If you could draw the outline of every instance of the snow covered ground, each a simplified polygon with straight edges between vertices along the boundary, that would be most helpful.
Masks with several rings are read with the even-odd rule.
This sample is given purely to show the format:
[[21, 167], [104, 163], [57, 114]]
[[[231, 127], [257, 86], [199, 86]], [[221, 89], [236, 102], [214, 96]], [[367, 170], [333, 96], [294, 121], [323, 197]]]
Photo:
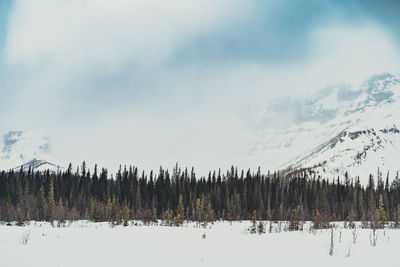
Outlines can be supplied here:
[[[58, 266], [168, 266], [316, 266], [387, 266], [399, 266], [398, 251], [400, 244], [400, 230], [388, 229], [378, 231], [377, 245], [371, 247], [369, 237], [371, 230], [359, 229], [357, 241], [354, 245], [351, 230], [338, 227], [334, 230], [334, 256], [329, 256], [330, 230], [309, 231], [306, 226], [305, 231], [265, 233], [261, 235], [248, 233], [250, 222], [218, 222], [206, 228], [197, 227], [192, 223], [179, 227], [172, 227], [155, 225], [145, 226], [111, 226], [107, 223], [96, 223], [81, 221], [60, 228], [44, 223], [32, 222], [26, 227], [0, 225], [0, 262], [2, 267], [27, 266], [53, 267]], [[22, 239], [29, 233], [30, 237], [27, 244], [23, 244]]]

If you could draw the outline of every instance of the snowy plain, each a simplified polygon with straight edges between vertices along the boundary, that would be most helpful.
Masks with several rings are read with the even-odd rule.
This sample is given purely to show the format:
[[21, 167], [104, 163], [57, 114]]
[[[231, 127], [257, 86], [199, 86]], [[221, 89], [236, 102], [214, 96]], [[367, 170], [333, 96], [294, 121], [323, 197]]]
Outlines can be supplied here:
[[[180, 227], [175, 227], [156, 225], [143, 225], [139, 222], [133, 222], [128, 226], [113, 226], [108, 223], [96, 223], [85, 221], [78, 221], [63, 227], [53, 227], [47, 222], [30, 222], [24, 227], [0, 225], [0, 266], [9, 267], [38, 266], [42, 267], [69, 266], [189, 266], [329, 266], [399, 266], [398, 251], [400, 244], [400, 230], [384, 229], [377, 231], [377, 246], [371, 246], [370, 241], [371, 229], [357, 229], [357, 242], [354, 245], [352, 230], [338, 225], [334, 228], [334, 256], [329, 256], [331, 229], [309, 231], [310, 222], [305, 226], [303, 231], [278, 231], [278, 224], [273, 224], [273, 232], [269, 233], [269, 223], [265, 222], [267, 233], [261, 234], [250, 234], [248, 230], [251, 223], [247, 221], [237, 222], [217, 222], [204, 228], [193, 223], [187, 223]], [[29, 239], [25, 245], [22, 238], [29, 235]], [[284, 228], [282, 223], [280, 229]]]

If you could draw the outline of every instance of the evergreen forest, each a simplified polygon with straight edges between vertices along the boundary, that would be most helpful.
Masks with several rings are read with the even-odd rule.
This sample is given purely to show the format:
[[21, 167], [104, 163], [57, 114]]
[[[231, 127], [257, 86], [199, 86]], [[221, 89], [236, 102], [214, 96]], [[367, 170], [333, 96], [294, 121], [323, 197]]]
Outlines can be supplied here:
[[132, 220], [140, 220], [149, 223], [161, 220], [169, 225], [180, 225], [185, 221], [195, 221], [201, 223], [206, 223], [218, 220], [266, 220], [295, 222], [292, 225], [296, 230], [300, 221], [313, 221], [316, 228], [329, 227], [330, 221], [345, 221], [349, 223], [361, 220], [366, 227], [382, 227], [389, 221], [399, 226], [400, 204], [400, 179], [398, 173], [392, 179], [389, 174], [384, 176], [378, 171], [375, 177], [371, 174], [367, 185], [361, 185], [359, 177], [350, 177], [346, 174], [334, 180], [329, 180], [317, 175], [310, 170], [286, 171], [262, 174], [259, 168], [256, 172], [239, 170], [233, 167], [224, 173], [220, 170], [211, 172], [205, 177], [197, 177], [194, 169], [183, 169], [176, 165], [171, 172], [161, 167], [158, 172], [145, 173], [134, 167], [121, 167], [115, 175], [110, 175], [106, 169], [98, 170], [97, 165], [91, 172], [84, 163], [73, 171], [71, 163], [68, 169], [56, 172], [27, 170], [0, 172], [0, 220], [8, 222], [14, 221], [21, 225], [30, 220], [57, 222], [85, 219], [97, 222], [108, 221], [114, 224], [127, 224]]

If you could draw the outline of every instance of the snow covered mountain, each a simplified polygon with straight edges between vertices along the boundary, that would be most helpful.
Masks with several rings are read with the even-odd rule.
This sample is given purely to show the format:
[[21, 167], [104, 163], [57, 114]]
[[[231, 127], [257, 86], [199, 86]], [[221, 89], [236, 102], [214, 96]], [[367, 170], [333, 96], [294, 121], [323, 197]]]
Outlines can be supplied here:
[[[254, 118], [251, 122], [256, 135], [251, 138], [252, 142], [240, 149], [239, 158], [235, 164], [242, 168], [250, 168], [255, 169], [260, 165], [263, 171], [288, 169], [295, 170], [302, 168], [312, 169], [323, 177], [334, 178], [339, 175], [343, 176], [346, 171], [353, 177], [359, 176], [362, 183], [366, 183], [371, 172], [376, 178], [378, 168], [384, 178], [389, 171], [391, 180], [400, 169], [400, 161], [397, 157], [400, 153], [400, 76], [388, 74], [379, 74], [371, 77], [356, 89], [344, 83], [329, 87], [306, 98], [283, 98], [257, 105], [252, 114]], [[19, 169], [32, 167], [37, 170], [49, 169], [54, 170], [63, 169], [50, 161], [51, 157], [49, 140], [37, 131], [12, 131], [4, 134], [0, 155], [0, 170]]]
[[253, 143], [249, 152], [248, 162], [261, 162], [261, 166], [265, 169], [289, 169], [309, 168], [326, 177], [337, 177], [338, 174], [343, 175], [346, 171], [353, 177], [359, 175], [362, 182], [366, 182], [370, 173], [376, 177], [378, 170], [385, 177], [389, 170], [392, 180], [395, 174], [400, 168], [400, 161], [397, 157], [400, 153], [400, 77], [389, 74], [380, 74], [372, 77], [363, 83], [360, 88], [355, 89], [343, 84], [327, 88], [306, 99], [281, 99], [267, 104], [265, 109], [256, 110], [258, 115], [256, 122], [259, 129], [276, 122], [277, 117], [280, 124], [280, 130], [267, 129], [260, 132], [257, 141]]
[[22, 167], [25, 171], [31, 168], [35, 170], [45, 170], [49, 169], [55, 171], [61, 168], [45, 159], [50, 158], [50, 148], [49, 139], [37, 130], [30, 130], [28, 131], [11, 131], [3, 135], [3, 144], [0, 153], [0, 170], [11, 170], [9, 169], [20, 170]]

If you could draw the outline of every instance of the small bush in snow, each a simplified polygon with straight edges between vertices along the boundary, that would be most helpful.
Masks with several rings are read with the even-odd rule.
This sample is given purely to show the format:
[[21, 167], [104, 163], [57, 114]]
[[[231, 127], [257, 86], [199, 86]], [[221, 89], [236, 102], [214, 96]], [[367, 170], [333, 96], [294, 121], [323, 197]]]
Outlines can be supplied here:
[[353, 244], [356, 244], [357, 242], [358, 237], [359, 235], [357, 231], [357, 229], [355, 226], [352, 230], [352, 236]]
[[376, 229], [373, 229], [371, 232], [369, 237], [370, 241], [370, 245], [372, 246], [376, 246], [378, 237], [378, 233], [376, 233]]
[[329, 255], [332, 256], [334, 255], [335, 248], [334, 237], [334, 231], [332, 226], [330, 233], [330, 238], [329, 251]]
[[350, 257], [352, 254], [352, 250], [351, 243], [347, 249], [346, 249], [345, 253], [345, 257]]
[[202, 239], [206, 239], [206, 233], [203, 233], [202, 238]]
[[28, 241], [29, 243], [30, 237], [30, 231], [27, 231], [23, 233], [21, 240], [21, 244], [26, 245], [27, 245]]

